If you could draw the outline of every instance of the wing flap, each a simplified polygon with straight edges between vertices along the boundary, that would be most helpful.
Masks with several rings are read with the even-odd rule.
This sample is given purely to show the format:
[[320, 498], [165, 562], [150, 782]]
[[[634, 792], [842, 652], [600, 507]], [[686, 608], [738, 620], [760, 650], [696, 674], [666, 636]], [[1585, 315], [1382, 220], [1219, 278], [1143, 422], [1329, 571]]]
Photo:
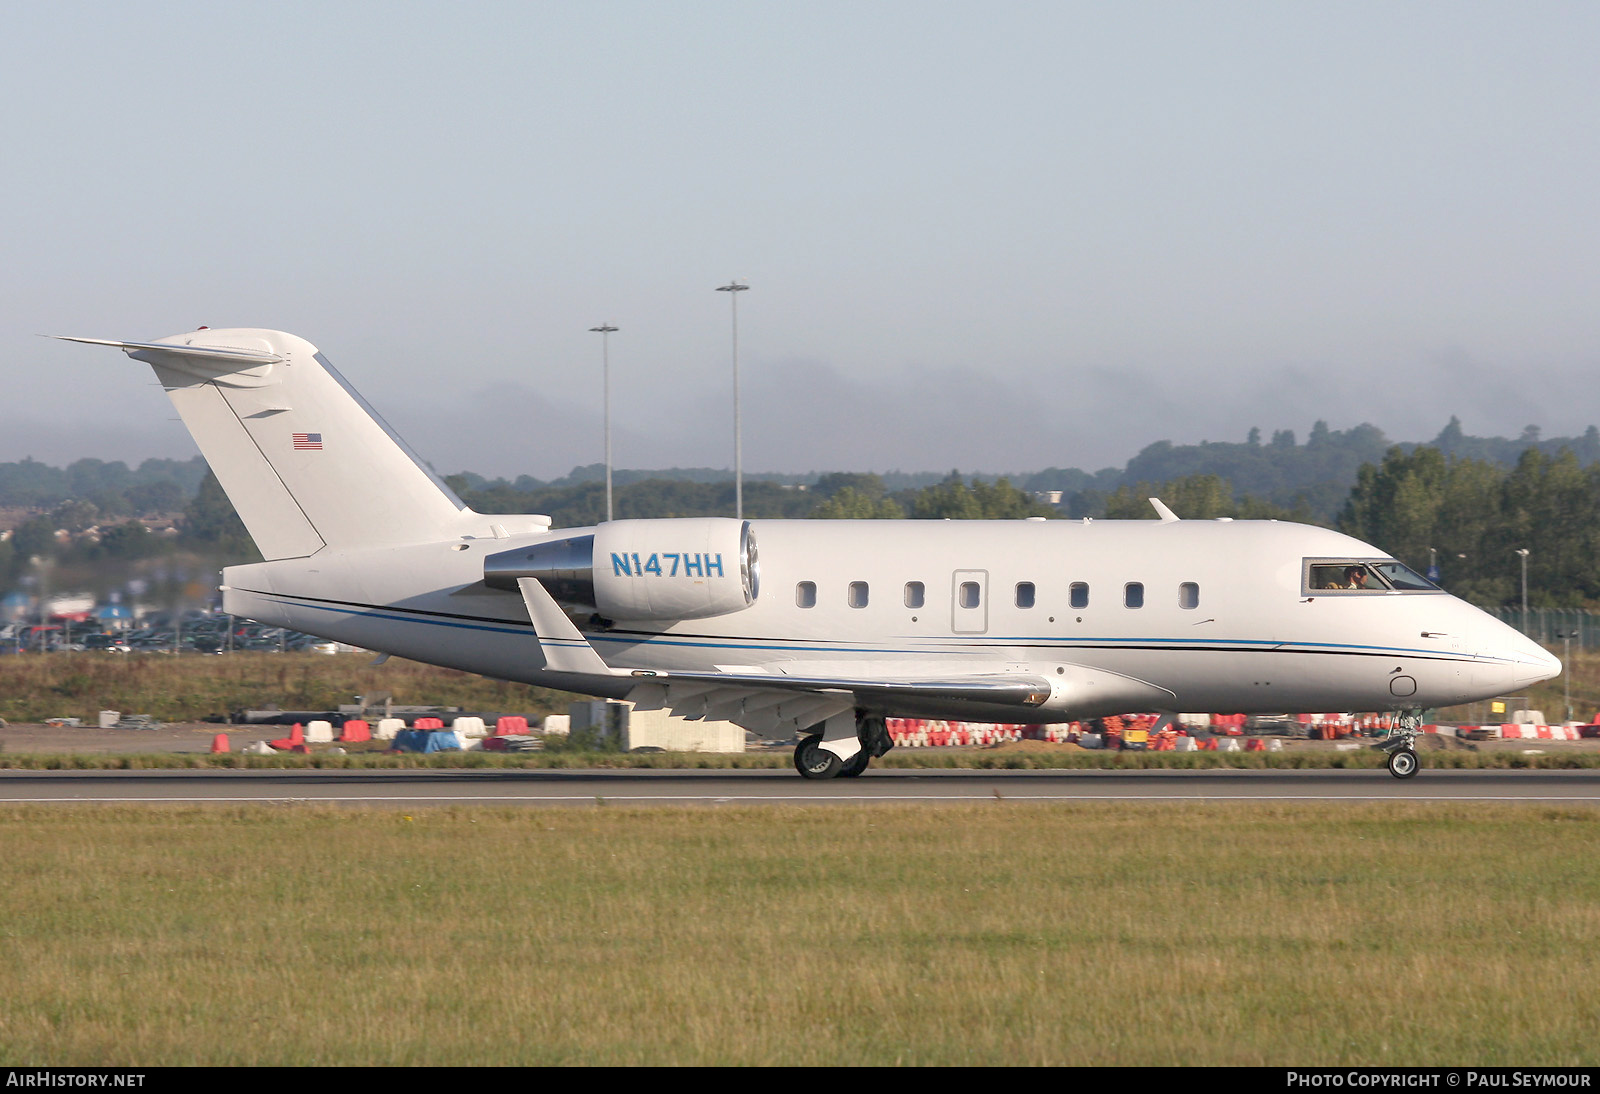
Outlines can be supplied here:
[[671, 673], [653, 674], [642, 679], [668, 685], [671, 691], [683, 686], [685, 696], [690, 686], [718, 689], [730, 687], [764, 691], [824, 693], [845, 693], [881, 700], [904, 699], [961, 701], [1030, 707], [1042, 706], [1051, 697], [1051, 683], [1043, 677], [1017, 673], [1007, 673], [873, 679], [837, 676], [809, 676], [782, 674]]
[[770, 673], [634, 673], [639, 682], [627, 696], [640, 709], [665, 709], [688, 720], [727, 720], [759, 734], [771, 736], [795, 735], [859, 706], [893, 707], [897, 703], [960, 702], [1035, 708], [1051, 696], [1050, 682], [1040, 677], [1011, 674], [956, 676], [879, 680], [834, 676], [799, 676]]

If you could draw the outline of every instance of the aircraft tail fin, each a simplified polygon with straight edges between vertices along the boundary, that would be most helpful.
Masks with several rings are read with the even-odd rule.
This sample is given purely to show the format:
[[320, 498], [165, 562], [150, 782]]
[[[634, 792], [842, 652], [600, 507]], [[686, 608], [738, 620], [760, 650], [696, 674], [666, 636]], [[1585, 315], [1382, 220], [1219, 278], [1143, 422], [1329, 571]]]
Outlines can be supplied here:
[[72, 338], [66, 340], [114, 346], [152, 367], [265, 559], [305, 557], [322, 549], [421, 542], [452, 537], [481, 522], [378, 416], [309, 341], [281, 332], [251, 329], [204, 329], [151, 342]]

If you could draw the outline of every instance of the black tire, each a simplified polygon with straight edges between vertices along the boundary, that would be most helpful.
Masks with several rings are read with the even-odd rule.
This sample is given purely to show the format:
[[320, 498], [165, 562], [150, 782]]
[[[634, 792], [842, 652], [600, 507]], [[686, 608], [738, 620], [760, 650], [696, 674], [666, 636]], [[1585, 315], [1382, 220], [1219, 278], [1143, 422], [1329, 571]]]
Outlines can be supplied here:
[[866, 771], [870, 764], [872, 755], [864, 748], [848, 760], [844, 761], [839, 772], [839, 777], [858, 777]]
[[1390, 753], [1387, 763], [1388, 770], [1395, 778], [1402, 779], [1414, 777], [1420, 768], [1418, 757], [1414, 750], [1407, 748], [1400, 748]]
[[822, 739], [821, 734], [814, 734], [801, 740], [796, 747], [794, 754], [794, 763], [798, 772], [807, 779], [829, 779], [839, 774], [843, 766], [837, 755], [821, 747]]

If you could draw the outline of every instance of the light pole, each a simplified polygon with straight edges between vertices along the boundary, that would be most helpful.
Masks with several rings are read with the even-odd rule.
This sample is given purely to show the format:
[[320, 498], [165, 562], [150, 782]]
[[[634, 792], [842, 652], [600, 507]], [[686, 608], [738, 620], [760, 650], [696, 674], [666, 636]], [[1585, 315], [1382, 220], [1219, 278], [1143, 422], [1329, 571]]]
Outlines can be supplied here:
[[1525, 634], [1529, 634], [1528, 601], [1527, 568], [1528, 557], [1531, 552], [1527, 549], [1517, 549], [1513, 552], [1521, 558], [1522, 625]]
[[718, 287], [716, 291], [728, 292], [730, 296], [732, 323], [732, 352], [734, 395], [735, 469], [736, 491], [736, 519], [742, 519], [742, 431], [737, 323], [737, 293], [748, 290], [748, 285], [733, 280], [727, 285]]
[[1570, 645], [1573, 635], [1573, 631], [1565, 628], [1560, 634], [1564, 645], [1563, 668], [1564, 700], [1566, 712], [1564, 720], [1570, 723], [1573, 719], [1573, 714], [1570, 696]]
[[620, 329], [606, 322], [589, 331], [602, 333], [603, 377], [605, 472], [606, 500], [606, 521], [613, 521], [612, 450], [612, 441], [610, 417], [610, 397], [608, 344], [609, 334]]

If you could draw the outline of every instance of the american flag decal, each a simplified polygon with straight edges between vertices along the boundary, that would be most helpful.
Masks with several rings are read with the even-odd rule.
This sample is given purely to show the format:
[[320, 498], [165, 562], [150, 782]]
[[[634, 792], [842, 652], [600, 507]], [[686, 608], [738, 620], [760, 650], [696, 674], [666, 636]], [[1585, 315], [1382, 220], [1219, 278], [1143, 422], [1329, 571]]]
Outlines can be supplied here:
[[322, 450], [322, 433], [292, 433], [293, 450]]

